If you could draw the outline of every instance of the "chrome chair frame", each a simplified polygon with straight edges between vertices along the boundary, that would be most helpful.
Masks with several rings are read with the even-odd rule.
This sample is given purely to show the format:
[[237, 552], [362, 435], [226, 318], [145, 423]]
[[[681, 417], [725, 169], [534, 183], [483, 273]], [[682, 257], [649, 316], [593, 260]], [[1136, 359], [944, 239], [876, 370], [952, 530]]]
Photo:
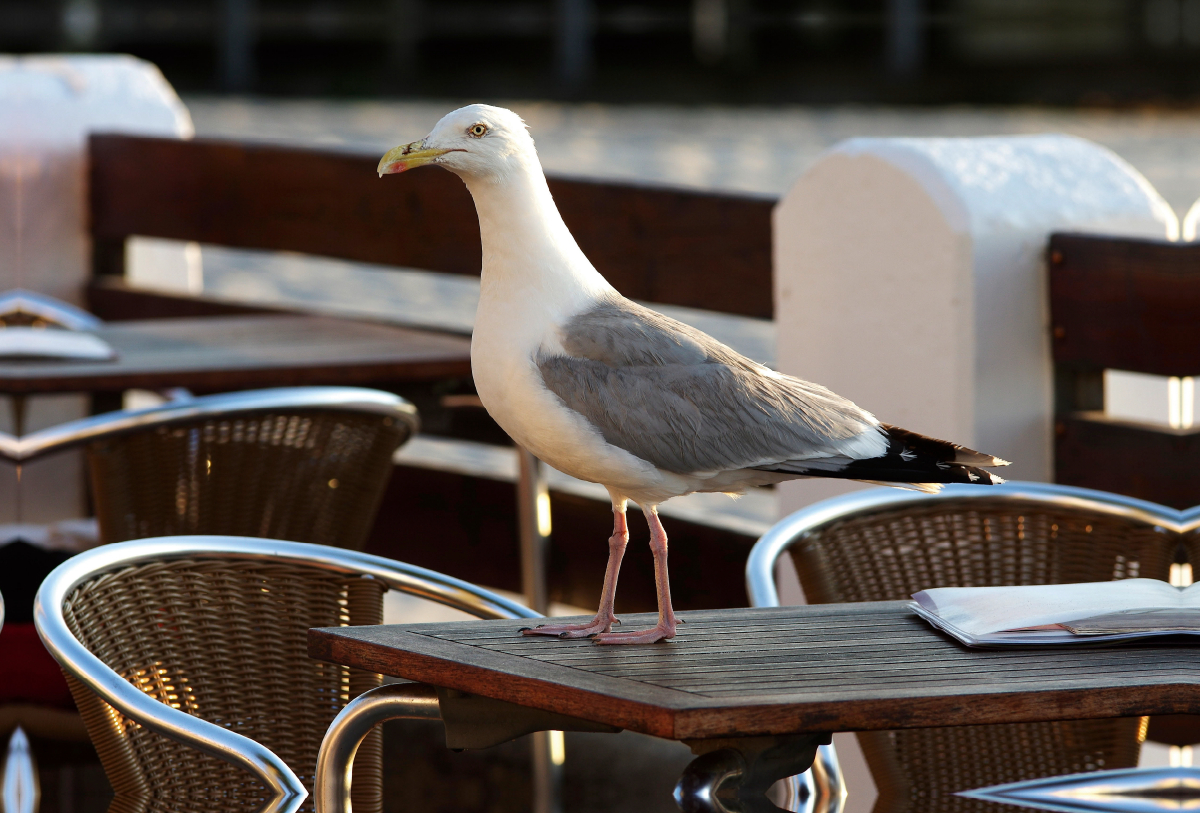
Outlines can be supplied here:
[[[1095, 490], [1063, 485], [1023, 481], [1011, 481], [1003, 485], [986, 488], [965, 484], [951, 484], [935, 495], [890, 488], [869, 489], [821, 501], [791, 514], [777, 523], [755, 543], [748, 558], [745, 573], [747, 591], [752, 607], [779, 607], [780, 599], [775, 579], [775, 571], [779, 558], [794, 544], [806, 535], [823, 526], [850, 516], [861, 516], [906, 505], [940, 500], [1009, 499], [1081, 508], [1139, 520], [1182, 535], [1200, 530], [1200, 505], [1181, 511], [1150, 502]], [[803, 775], [791, 777], [785, 782], [784, 802], [793, 807], [806, 798], [818, 796], [842, 797], [846, 791], [833, 744], [819, 748], [816, 767]]]
[[0, 293], [0, 322], [6, 316], [18, 314], [35, 317], [73, 331], [89, 331], [98, 329], [104, 324], [102, 320], [90, 313], [69, 303], [47, 295], [25, 289], [17, 288]]
[[410, 719], [441, 720], [440, 702], [434, 687], [418, 683], [384, 684], [365, 692], [349, 702], [334, 719], [322, 741], [318, 756], [314, 785], [316, 813], [353, 813], [350, 795], [352, 773], [355, 755], [363, 739], [378, 725], [389, 720]]
[[37, 813], [40, 800], [40, 786], [36, 763], [27, 736], [19, 724], [12, 732], [7, 741], [5, 754], [0, 763], [0, 809], [6, 813]]
[[1200, 530], [1200, 505], [1182, 511], [1151, 502], [1095, 490], [1064, 485], [1022, 481], [1011, 481], [1003, 485], [984, 488], [966, 484], [950, 484], [937, 494], [927, 494], [890, 488], [871, 489], [825, 500], [795, 512], [774, 525], [753, 547], [746, 565], [746, 585], [752, 606], [779, 606], [779, 596], [774, 580], [774, 568], [780, 556], [801, 536], [820, 526], [850, 516], [891, 509], [907, 504], [940, 500], [1010, 499], [1081, 508], [1134, 519], [1183, 535]]
[[1194, 809], [1194, 794], [1200, 786], [1200, 768], [1181, 766], [1162, 768], [1128, 768], [1048, 777], [959, 792], [957, 796], [1060, 813], [1123, 813], [1130, 810], [1161, 811]]
[[354, 387], [293, 387], [245, 391], [190, 398], [178, 398], [161, 405], [140, 409], [115, 411], [68, 422], [20, 437], [0, 433], [0, 454], [14, 461], [23, 461], [93, 442], [102, 438], [208, 417], [226, 416], [232, 413], [251, 413], [282, 409], [335, 409], [379, 414], [393, 418], [407, 425], [411, 434], [416, 434], [420, 424], [416, 408], [403, 398], [383, 391]]
[[336, 572], [377, 579], [392, 588], [485, 618], [528, 618], [540, 616], [522, 605], [470, 583], [430, 570], [363, 553], [310, 544], [241, 537], [189, 536], [146, 539], [105, 545], [79, 554], [56, 568], [42, 583], [34, 603], [34, 621], [42, 641], [61, 667], [118, 711], [157, 733], [229, 762], [259, 778], [274, 794], [264, 813], [294, 813], [309, 795], [294, 773], [278, 756], [254, 740], [164, 704], [138, 689], [95, 656], [70, 632], [61, 609], [64, 601], [77, 586], [101, 573], [135, 565], [195, 557], [241, 559], [249, 561], [293, 561]]

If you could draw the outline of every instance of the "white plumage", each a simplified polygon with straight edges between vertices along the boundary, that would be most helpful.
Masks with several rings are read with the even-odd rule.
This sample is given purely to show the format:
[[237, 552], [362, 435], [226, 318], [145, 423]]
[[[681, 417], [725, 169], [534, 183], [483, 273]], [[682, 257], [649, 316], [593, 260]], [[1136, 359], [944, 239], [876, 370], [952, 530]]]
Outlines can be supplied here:
[[[462, 177], [476, 202], [483, 248], [482, 289], [472, 342], [473, 377], [481, 400], [493, 418], [516, 441], [552, 467], [578, 478], [603, 484], [612, 496], [615, 524], [600, 611], [590, 624], [541, 626], [526, 633], [592, 638], [598, 643], [646, 643], [673, 637], [676, 625], [667, 581], [666, 538], [655, 508], [667, 499], [696, 491], [740, 492], [749, 487], [798, 477], [825, 476], [909, 484], [932, 490], [940, 482], [1001, 482], [977, 466], [1006, 465], [996, 458], [879, 423], [872, 415], [821, 387], [780, 374], [741, 356], [702, 333], [622, 298], [586, 259], [563, 222], [547, 186], [531, 137], [520, 118], [509, 110], [475, 104], [447, 114], [424, 140], [394, 148], [379, 163], [381, 176], [432, 162]], [[639, 503], [649, 523], [658, 585], [659, 623], [650, 631], [611, 633], [617, 574], [628, 537], [625, 509], [628, 499]]]

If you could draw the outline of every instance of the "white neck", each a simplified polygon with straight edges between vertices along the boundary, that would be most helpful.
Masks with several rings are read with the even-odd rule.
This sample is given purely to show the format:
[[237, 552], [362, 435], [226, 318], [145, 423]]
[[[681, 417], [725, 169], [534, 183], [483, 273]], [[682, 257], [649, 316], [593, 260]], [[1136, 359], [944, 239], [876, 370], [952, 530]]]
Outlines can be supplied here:
[[555, 321], [569, 317], [601, 296], [615, 291], [585, 257], [560, 216], [536, 157], [524, 159], [500, 179], [464, 177], [476, 205], [480, 227], [483, 253], [482, 272], [482, 297], [486, 300], [522, 298], [541, 302]]

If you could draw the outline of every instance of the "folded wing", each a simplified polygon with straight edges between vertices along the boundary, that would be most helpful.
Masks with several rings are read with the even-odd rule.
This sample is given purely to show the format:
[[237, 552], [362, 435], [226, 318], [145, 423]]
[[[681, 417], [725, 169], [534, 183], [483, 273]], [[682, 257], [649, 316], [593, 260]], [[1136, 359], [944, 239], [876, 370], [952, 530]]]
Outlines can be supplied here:
[[607, 442], [665, 470], [688, 475], [752, 468], [797, 476], [835, 477], [904, 483], [995, 482], [1001, 481], [978, 467], [1005, 464], [997, 458], [878, 422], [870, 413], [823, 387], [775, 372], [746, 358], [702, 332], [622, 298], [611, 297], [572, 319], [561, 331], [562, 352], [543, 352], [536, 361], [546, 387], [599, 430]]

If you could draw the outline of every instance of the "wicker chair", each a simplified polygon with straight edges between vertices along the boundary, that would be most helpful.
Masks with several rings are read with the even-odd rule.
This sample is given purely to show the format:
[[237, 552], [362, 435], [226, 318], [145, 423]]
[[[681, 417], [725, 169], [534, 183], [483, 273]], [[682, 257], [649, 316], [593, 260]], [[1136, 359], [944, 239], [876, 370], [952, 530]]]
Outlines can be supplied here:
[[[381, 623], [383, 593], [390, 588], [418, 595], [484, 618], [537, 617], [527, 608], [460, 580], [379, 557], [321, 546], [248, 538], [205, 536], [140, 540], [94, 548], [62, 564], [43, 582], [34, 608], [41, 638], [64, 670], [116, 795], [109, 813], [312, 810], [310, 794], [321, 738], [346, 702], [380, 683], [380, 676], [308, 659], [305, 641], [309, 627]], [[356, 761], [352, 803], [356, 813], [381, 810], [381, 747], [377, 732], [363, 743]]]
[[[908, 599], [912, 593], [929, 587], [1069, 583], [1141, 577], [1165, 579], [1180, 550], [1179, 513], [1154, 504], [1085, 489], [1033, 483], [1013, 483], [992, 489], [952, 486], [933, 496], [893, 489], [875, 489], [821, 502], [783, 520], [756, 544], [746, 570], [753, 606], [779, 606], [774, 579], [775, 563], [785, 552], [792, 556], [809, 603], [853, 602]], [[991, 811], [985, 803], [952, 795], [957, 791], [1051, 775], [1136, 766], [1145, 721], [1135, 718], [858, 733], [859, 740], [880, 793], [877, 811]]]
[[86, 448], [102, 543], [180, 534], [227, 534], [317, 543], [356, 550], [364, 546], [388, 480], [394, 450], [417, 431], [416, 408], [397, 396], [369, 389], [336, 387], [304, 387], [241, 392], [172, 401], [157, 407], [104, 414], [58, 426], [18, 439], [17, 458], [25, 459], [80, 445]]

